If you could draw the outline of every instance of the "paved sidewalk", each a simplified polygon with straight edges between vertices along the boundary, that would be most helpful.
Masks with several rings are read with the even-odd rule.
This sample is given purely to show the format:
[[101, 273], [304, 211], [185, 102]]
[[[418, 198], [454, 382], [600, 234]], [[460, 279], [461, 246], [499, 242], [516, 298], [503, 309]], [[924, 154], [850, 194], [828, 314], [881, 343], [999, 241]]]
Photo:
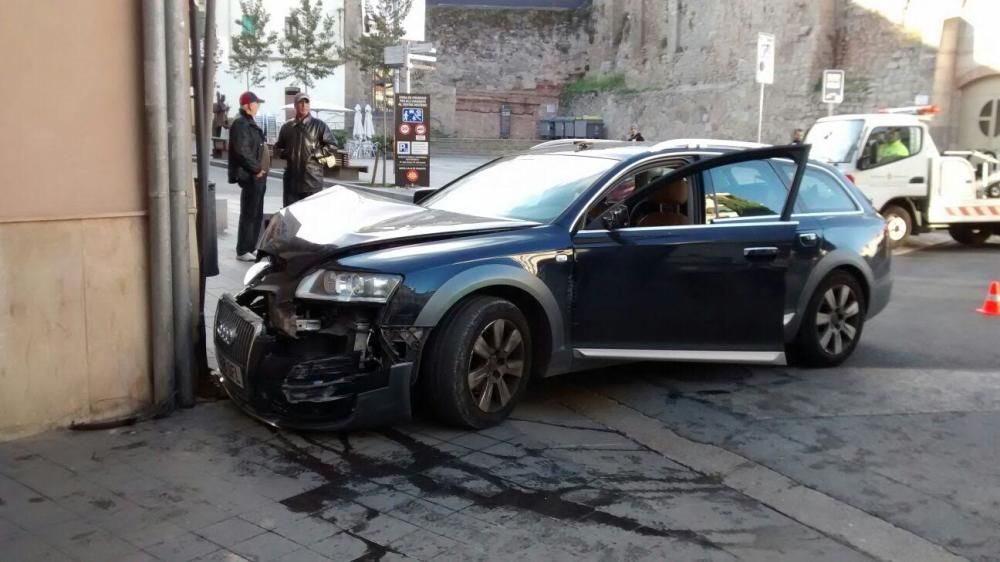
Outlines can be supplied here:
[[724, 485], [712, 475], [696, 473], [558, 403], [565, 389], [548, 392], [543, 387], [515, 412], [514, 420], [484, 432], [470, 433], [421, 422], [375, 432], [360, 432], [349, 435], [291, 433], [271, 430], [247, 418], [227, 402], [207, 403], [165, 419], [116, 430], [91, 432], [60, 431], [0, 445], [0, 559], [24, 562], [36, 560], [293, 561], [352, 560], [801, 560], [862, 560], [866, 557]]

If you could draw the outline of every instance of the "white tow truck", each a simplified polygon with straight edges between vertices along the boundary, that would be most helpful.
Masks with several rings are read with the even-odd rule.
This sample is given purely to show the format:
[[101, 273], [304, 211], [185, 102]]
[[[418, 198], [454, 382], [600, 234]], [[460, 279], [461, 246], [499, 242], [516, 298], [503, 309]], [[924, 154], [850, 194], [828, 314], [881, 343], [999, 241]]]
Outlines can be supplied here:
[[870, 114], [839, 115], [819, 119], [807, 133], [805, 141], [813, 146], [809, 157], [836, 165], [855, 183], [887, 220], [892, 245], [900, 245], [909, 235], [946, 227], [955, 240], [964, 244], [982, 244], [993, 234], [1000, 235], [1000, 160], [993, 154], [973, 150], [940, 152], [930, 134], [927, 121], [937, 110], [934, 106], [915, 106], [887, 110]]

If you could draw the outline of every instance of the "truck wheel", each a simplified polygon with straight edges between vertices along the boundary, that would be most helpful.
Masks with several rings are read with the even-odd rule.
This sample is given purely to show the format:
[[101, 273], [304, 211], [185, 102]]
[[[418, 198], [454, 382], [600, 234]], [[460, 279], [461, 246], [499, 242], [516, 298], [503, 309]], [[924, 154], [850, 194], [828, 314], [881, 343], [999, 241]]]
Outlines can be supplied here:
[[898, 205], [888, 205], [882, 210], [882, 214], [887, 223], [887, 229], [890, 243], [890, 247], [895, 248], [902, 245], [908, 238], [912, 231], [913, 220], [908, 210]]
[[435, 331], [422, 367], [420, 383], [426, 409], [444, 422], [472, 429], [482, 429], [503, 421], [511, 412], [527, 387], [532, 361], [532, 344], [529, 326], [522, 312], [508, 300], [487, 296], [475, 296], [459, 304]]
[[954, 240], [965, 245], [981, 245], [985, 243], [993, 233], [991, 229], [982, 227], [977, 225], [951, 225], [948, 229], [949, 233]]
[[835, 271], [819, 284], [811, 298], [805, 312], [795, 343], [795, 355], [804, 365], [818, 367], [831, 367], [840, 364], [852, 354], [862, 334], [866, 313], [866, 309], [861, 286], [854, 276], [844, 271]]
[[990, 198], [1000, 198], [1000, 183], [996, 183], [989, 185], [986, 189], [986, 196]]

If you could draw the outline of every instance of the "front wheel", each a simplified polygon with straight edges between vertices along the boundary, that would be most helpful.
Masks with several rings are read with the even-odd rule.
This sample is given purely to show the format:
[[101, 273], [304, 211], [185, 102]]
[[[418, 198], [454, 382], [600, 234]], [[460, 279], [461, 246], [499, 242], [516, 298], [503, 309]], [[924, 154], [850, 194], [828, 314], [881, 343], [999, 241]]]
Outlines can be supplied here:
[[903, 207], [896, 205], [889, 205], [881, 212], [887, 223], [887, 230], [890, 243], [890, 247], [895, 248], [902, 245], [908, 238], [912, 231], [913, 219], [909, 212]]
[[981, 245], [985, 243], [992, 234], [992, 229], [974, 225], [951, 225], [948, 229], [950, 236], [956, 241], [965, 245]]
[[499, 423], [508, 416], [526, 389], [532, 363], [532, 342], [529, 326], [522, 312], [511, 302], [497, 297], [475, 296], [459, 304], [433, 334], [421, 372], [421, 388], [425, 405], [435, 416], [448, 423], [472, 429], [482, 429]]
[[840, 364], [852, 354], [861, 336], [866, 314], [866, 308], [860, 284], [854, 276], [842, 271], [835, 271], [819, 284], [808, 305], [796, 341], [796, 353], [806, 365], [821, 367], [830, 367]]

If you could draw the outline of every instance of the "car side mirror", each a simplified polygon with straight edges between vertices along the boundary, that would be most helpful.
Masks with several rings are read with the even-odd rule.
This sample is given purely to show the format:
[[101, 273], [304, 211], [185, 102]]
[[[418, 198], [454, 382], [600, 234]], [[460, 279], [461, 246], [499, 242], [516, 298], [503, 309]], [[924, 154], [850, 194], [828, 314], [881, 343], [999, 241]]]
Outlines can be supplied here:
[[628, 226], [629, 216], [627, 205], [622, 204], [617, 204], [604, 213], [602, 217], [602, 222], [607, 230], [614, 230], [626, 227]]
[[426, 188], [424, 189], [419, 189], [414, 192], [413, 199], [413, 204], [419, 204], [425, 200], [438, 191], [438, 188]]

